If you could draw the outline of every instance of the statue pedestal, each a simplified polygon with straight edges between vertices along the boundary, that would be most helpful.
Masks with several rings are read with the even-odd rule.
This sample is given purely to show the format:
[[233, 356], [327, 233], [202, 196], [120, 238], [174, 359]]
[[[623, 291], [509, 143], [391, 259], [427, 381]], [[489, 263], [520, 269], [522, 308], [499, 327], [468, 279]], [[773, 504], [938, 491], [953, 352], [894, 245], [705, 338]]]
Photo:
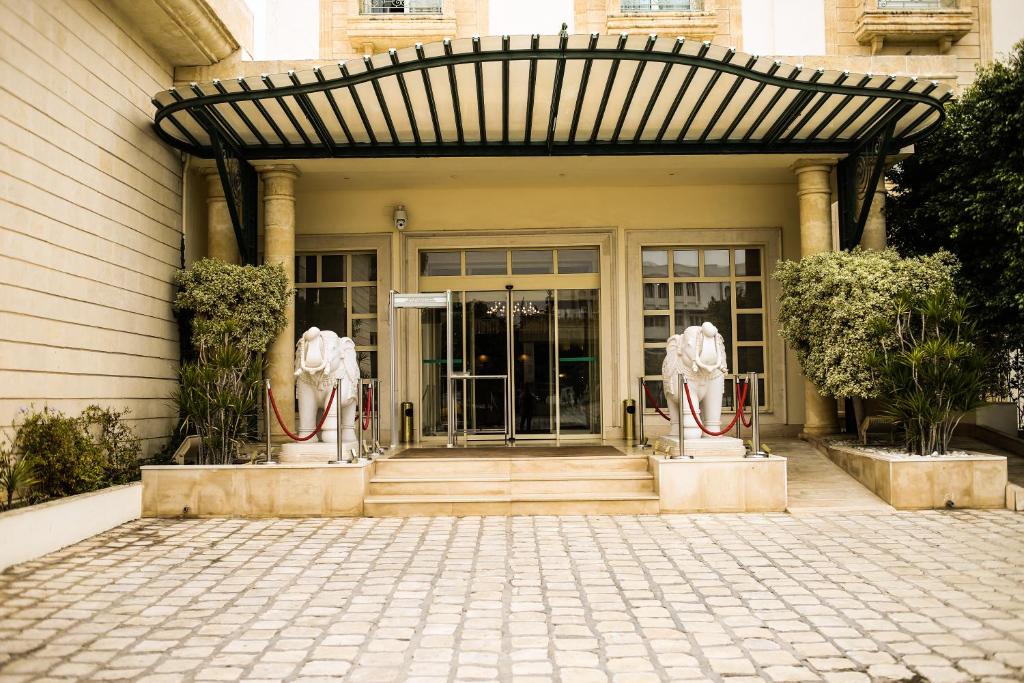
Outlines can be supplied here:
[[[726, 436], [691, 439], [684, 439], [684, 444], [683, 452], [684, 456], [692, 456], [696, 458], [707, 456], [729, 456], [736, 457], [745, 455], [746, 449], [741, 439]], [[679, 441], [677, 436], [666, 436], [657, 437], [654, 441], [654, 452], [672, 456], [679, 456]]]
[[[283, 464], [308, 463], [314, 464], [332, 462], [336, 460], [338, 451], [336, 443], [308, 442], [289, 442], [282, 445], [278, 457], [278, 462]], [[352, 458], [350, 451], [358, 449], [355, 441], [343, 443], [342, 453], [345, 459]]]

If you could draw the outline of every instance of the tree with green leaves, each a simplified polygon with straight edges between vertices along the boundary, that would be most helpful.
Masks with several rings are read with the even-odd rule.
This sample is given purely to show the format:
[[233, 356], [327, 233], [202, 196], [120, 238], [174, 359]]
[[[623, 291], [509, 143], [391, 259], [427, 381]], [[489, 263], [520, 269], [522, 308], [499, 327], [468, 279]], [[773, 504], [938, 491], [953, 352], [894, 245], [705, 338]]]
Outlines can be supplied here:
[[905, 255], [922, 255], [945, 249], [954, 254], [961, 263], [956, 290], [971, 298], [972, 314], [978, 322], [979, 340], [997, 360], [1007, 365], [1017, 358], [1018, 369], [1012, 395], [1018, 399], [1024, 384], [1024, 364], [1019, 350], [1024, 348], [1024, 132], [1024, 40], [1015, 47], [1007, 61], [980, 68], [975, 82], [957, 99], [946, 105], [947, 118], [941, 127], [917, 145], [915, 153], [894, 167], [888, 177], [893, 186], [886, 203], [887, 228], [891, 244]]

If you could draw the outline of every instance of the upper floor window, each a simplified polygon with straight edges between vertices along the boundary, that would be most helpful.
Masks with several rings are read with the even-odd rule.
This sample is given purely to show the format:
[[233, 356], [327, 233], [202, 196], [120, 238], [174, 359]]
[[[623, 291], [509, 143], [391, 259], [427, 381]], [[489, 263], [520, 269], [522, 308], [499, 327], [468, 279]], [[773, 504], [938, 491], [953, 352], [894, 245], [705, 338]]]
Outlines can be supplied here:
[[888, 10], [927, 10], [950, 9], [956, 9], [958, 4], [957, 0], [878, 0], [878, 8]]
[[442, 14], [443, 0], [361, 0], [362, 4], [361, 14]]
[[621, 12], [676, 12], [699, 11], [702, 9], [703, 0], [621, 0]]

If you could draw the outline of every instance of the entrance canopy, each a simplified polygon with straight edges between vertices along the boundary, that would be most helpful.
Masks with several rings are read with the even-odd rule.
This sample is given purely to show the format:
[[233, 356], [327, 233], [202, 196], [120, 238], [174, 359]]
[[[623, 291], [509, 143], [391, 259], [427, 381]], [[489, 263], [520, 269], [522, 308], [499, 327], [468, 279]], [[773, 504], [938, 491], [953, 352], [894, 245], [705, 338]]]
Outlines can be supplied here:
[[185, 86], [157, 94], [156, 132], [171, 145], [202, 157], [213, 157], [221, 144], [243, 159], [285, 159], [337, 157], [629, 154], [802, 153], [852, 153], [885, 130], [889, 149], [913, 143], [940, 123], [950, 90], [937, 83], [902, 77], [806, 69], [700, 42], [649, 35], [563, 35], [500, 36], [437, 42], [310, 70]]

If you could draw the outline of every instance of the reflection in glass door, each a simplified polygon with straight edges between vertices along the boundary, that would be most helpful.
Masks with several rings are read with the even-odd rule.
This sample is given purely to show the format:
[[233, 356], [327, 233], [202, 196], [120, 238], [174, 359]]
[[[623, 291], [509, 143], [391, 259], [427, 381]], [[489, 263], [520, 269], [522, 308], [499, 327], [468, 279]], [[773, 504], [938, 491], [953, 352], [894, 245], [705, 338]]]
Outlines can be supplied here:
[[[514, 438], [548, 438], [565, 434], [600, 434], [600, 401], [598, 315], [598, 290], [591, 289], [460, 292], [456, 294], [455, 335], [455, 372], [462, 372], [463, 358], [470, 375], [509, 375], [511, 399], [511, 425]], [[424, 310], [422, 316], [423, 436], [444, 436], [447, 427], [444, 351], [445, 327], [444, 312]], [[457, 424], [479, 433], [500, 432], [506, 403], [500, 380], [467, 381], [465, 398], [460, 383], [456, 386]]]

